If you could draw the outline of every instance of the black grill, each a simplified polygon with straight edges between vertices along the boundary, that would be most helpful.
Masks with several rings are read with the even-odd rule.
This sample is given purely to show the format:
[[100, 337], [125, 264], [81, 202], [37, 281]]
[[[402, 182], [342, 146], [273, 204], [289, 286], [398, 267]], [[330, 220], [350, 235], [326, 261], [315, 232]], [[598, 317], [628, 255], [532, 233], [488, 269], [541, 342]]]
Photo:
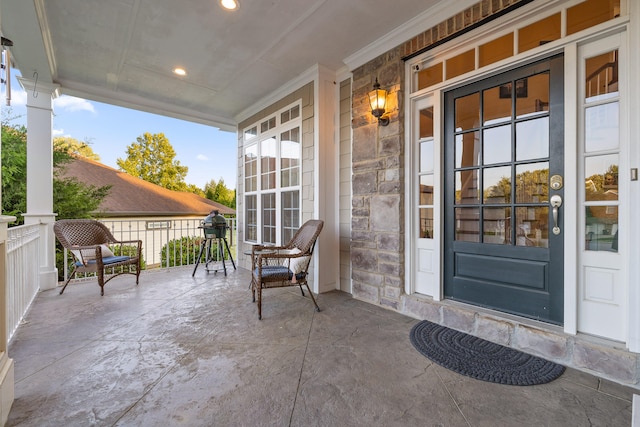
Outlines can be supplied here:
[[227, 223], [225, 219], [222, 215], [219, 215], [217, 211], [212, 211], [202, 222], [202, 227], [204, 231], [205, 238], [209, 239], [214, 238], [225, 238], [228, 227], [229, 228]]

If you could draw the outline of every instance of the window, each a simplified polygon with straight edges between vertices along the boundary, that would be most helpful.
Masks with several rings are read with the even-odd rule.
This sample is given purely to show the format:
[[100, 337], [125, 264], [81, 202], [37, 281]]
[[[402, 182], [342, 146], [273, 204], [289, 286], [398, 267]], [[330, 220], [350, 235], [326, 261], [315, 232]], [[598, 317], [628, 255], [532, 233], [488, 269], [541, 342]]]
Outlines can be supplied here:
[[249, 242], [259, 242], [265, 244], [283, 244], [288, 242], [300, 226], [301, 184], [302, 124], [300, 104], [296, 103], [285, 108], [249, 127], [243, 131], [245, 148], [244, 165], [245, 199], [245, 240]]

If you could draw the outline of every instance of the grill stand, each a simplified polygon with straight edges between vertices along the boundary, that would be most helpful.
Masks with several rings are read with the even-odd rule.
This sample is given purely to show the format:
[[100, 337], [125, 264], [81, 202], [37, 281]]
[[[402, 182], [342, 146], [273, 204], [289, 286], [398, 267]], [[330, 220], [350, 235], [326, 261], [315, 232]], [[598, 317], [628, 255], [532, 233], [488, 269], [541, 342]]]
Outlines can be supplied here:
[[205, 237], [201, 244], [192, 275], [192, 277], [194, 276], [202, 258], [203, 253], [206, 253], [205, 268], [208, 274], [211, 270], [217, 273], [218, 269], [210, 269], [208, 264], [220, 261], [213, 260], [211, 246], [214, 241], [217, 241], [217, 246], [216, 250], [218, 259], [222, 258], [222, 266], [226, 277], [227, 273], [227, 269], [225, 261], [225, 248], [233, 267], [236, 271], [236, 266], [232, 256], [230, 250], [226, 237]]

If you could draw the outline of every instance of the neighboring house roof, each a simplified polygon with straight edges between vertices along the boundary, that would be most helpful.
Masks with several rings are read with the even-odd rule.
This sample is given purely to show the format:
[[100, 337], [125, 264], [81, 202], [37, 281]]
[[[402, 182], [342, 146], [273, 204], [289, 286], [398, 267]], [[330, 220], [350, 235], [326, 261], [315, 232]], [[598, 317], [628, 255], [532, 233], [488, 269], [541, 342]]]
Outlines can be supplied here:
[[192, 215], [205, 216], [216, 208], [220, 214], [233, 215], [236, 210], [189, 192], [172, 191], [122, 172], [100, 163], [83, 157], [78, 157], [64, 166], [63, 177], [76, 177], [80, 182], [98, 187], [112, 185], [109, 193], [102, 202], [97, 212], [102, 216], [175, 216]]

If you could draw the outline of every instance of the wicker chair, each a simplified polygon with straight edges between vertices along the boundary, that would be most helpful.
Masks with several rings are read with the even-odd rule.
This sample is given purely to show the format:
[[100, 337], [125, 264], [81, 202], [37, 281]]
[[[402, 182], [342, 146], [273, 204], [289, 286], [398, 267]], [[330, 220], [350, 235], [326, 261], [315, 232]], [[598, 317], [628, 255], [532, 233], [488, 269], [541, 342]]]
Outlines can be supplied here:
[[[122, 274], [131, 274], [136, 276], [136, 286], [139, 281], [142, 244], [141, 240], [117, 241], [105, 225], [95, 220], [89, 219], [67, 219], [56, 221], [54, 225], [54, 232], [61, 245], [72, 253], [75, 261], [72, 272], [59, 293], [62, 294], [71, 279], [78, 273], [96, 273], [101, 291], [101, 295], [104, 295], [104, 285], [113, 278]], [[122, 254], [122, 247], [127, 244], [136, 248], [136, 252], [130, 256], [123, 255], [114, 255], [108, 246], [119, 247]], [[109, 277], [105, 280], [105, 270], [109, 270]], [[131, 266], [135, 267], [133, 272]]]
[[317, 238], [322, 230], [324, 224], [323, 220], [309, 220], [300, 227], [289, 243], [283, 246], [274, 246], [254, 245], [252, 249], [252, 277], [251, 286], [253, 301], [255, 303], [257, 291], [258, 318], [262, 319], [262, 293], [263, 289], [293, 286], [299, 286], [303, 296], [305, 295], [302, 286], [306, 286], [317, 311], [320, 309], [307, 282], [308, 270]]

